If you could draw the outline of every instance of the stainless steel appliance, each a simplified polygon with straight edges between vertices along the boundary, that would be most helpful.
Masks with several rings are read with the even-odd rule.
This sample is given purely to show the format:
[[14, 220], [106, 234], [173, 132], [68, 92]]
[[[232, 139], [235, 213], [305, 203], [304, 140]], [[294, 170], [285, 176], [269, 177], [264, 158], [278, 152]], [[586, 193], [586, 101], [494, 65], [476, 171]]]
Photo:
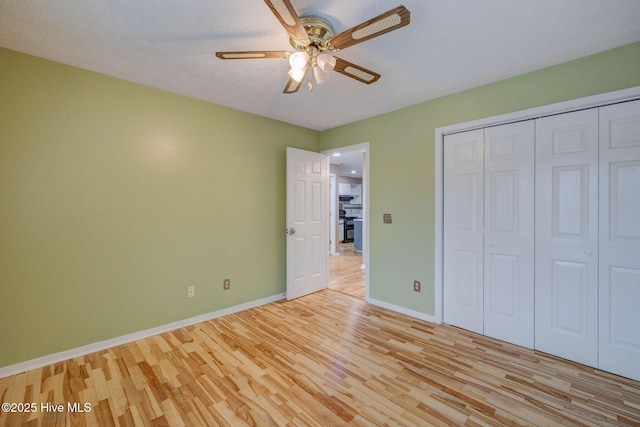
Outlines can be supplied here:
[[345, 216], [344, 219], [344, 237], [343, 242], [347, 243], [352, 242], [354, 242], [354, 231], [355, 227], [354, 222], [355, 217], [351, 216]]

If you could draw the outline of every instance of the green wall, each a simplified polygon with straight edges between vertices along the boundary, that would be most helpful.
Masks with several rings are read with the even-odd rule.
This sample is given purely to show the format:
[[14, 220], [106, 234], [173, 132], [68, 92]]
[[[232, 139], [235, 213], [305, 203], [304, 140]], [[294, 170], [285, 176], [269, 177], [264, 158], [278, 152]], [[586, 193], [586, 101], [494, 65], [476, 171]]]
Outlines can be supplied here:
[[[630, 45], [427, 102], [323, 132], [320, 140], [321, 150], [370, 141], [370, 201], [371, 207], [370, 242], [370, 294], [372, 298], [430, 315], [435, 314], [434, 275], [435, 156], [434, 137], [436, 128], [477, 119], [640, 85], [640, 42]], [[382, 224], [382, 213], [393, 213], [393, 224]], [[422, 281], [422, 293], [416, 294], [412, 289], [414, 279]]]
[[[0, 49], [0, 282], [0, 367], [131, 333], [280, 293], [285, 291], [285, 236], [283, 232], [285, 209], [285, 146], [311, 150], [328, 149], [367, 141], [371, 142], [371, 252], [370, 281], [372, 298], [428, 314], [434, 314], [434, 130], [438, 127], [634, 86], [640, 85], [640, 42], [631, 45], [442, 98], [320, 133], [6, 50]], [[423, 291], [418, 295], [411, 290], [414, 278], [422, 281]], [[196, 285], [196, 298], [186, 299], [186, 285]], [[382, 213], [393, 213], [392, 225], [382, 225]], [[222, 292], [222, 279], [232, 278], [232, 290]]]
[[[0, 49], [0, 264], [0, 367], [85, 345], [285, 292], [285, 146], [318, 151], [318, 136], [316, 132], [11, 51]], [[186, 299], [186, 285], [196, 285], [196, 298]], [[223, 278], [231, 278], [231, 290], [222, 291]]]

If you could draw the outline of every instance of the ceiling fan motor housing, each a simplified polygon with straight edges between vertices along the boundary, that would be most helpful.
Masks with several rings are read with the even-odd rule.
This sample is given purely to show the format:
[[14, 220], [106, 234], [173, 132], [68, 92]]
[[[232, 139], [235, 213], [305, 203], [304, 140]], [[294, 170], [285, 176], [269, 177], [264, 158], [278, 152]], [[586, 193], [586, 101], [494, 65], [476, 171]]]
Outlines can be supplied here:
[[334, 36], [334, 31], [329, 21], [321, 17], [313, 15], [315, 16], [303, 16], [300, 19], [309, 37], [307, 40], [300, 40], [290, 37], [290, 43], [297, 51], [305, 51], [310, 47], [315, 47], [318, 51], [327, 50], [326, 43], [327, 40]]

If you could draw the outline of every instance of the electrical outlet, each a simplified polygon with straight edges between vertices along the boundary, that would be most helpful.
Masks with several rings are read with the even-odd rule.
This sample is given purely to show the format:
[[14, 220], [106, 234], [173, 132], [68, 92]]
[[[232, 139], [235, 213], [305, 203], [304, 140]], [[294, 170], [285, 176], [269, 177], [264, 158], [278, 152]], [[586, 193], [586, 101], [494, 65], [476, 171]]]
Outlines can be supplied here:
[[420, 292], [421, 290], [421, 282], [417, 280], [414, 280], [413, 287], [415, 292]]
[[392, 217], [390, 213], [387, 213], [383, 214], [383, 223], [386, 224], [391, 224], [392, 222]]
[[230, 279], [224, 279], [223, 284], [223, 290], [229, 290], [230, 288]]
[[195, 286], [188, 286], [187, 289], [187, 297], [190, 298], [195, 296]]

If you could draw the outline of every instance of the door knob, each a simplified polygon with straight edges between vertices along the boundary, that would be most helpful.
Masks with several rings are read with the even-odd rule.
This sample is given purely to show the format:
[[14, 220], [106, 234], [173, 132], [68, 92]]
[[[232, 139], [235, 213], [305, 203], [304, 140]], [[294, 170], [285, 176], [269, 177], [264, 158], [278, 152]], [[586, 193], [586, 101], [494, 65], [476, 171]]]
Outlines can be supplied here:
[[293, 227], [289, 228], [286, 229], [287, 234], [291, 235], [295, 235], [296, 231], [297, 230]]
[[493, 247], [494, 245], [495, 244], [491, 241], [488, 241], [487, 244], [489, 247]]
[[588, 256], [589, 256], [593, 255], [593, 251], [588, 249], [584, 251], [584, 254]]

